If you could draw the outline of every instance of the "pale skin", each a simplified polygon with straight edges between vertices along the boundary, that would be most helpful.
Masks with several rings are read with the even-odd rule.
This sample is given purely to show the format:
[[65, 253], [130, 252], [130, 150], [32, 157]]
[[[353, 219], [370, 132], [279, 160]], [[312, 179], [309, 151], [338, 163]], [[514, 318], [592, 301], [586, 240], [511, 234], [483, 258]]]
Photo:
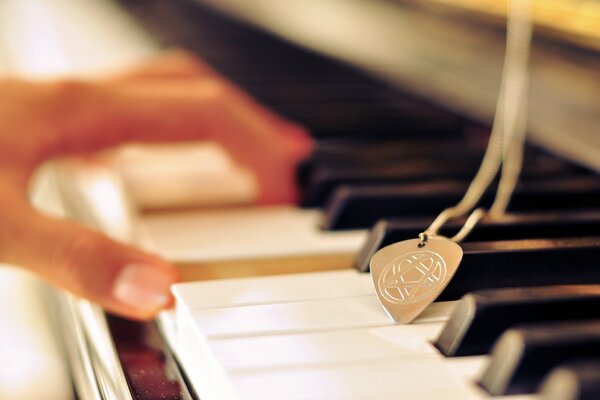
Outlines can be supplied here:
[[220, 76], [198, 59], [182, 52], [171, 52], [128, 72], [109, 78], [91, 82], [65, 81], [34, 83], [16, 79], [0, 80], [0, 241], [0, 262], [14, 264], [30, 270], [52, 284], [98, 303], [111, 312], [134, 319], [148, 319], [173, 302], [168, 288], [179, 279], [176, 267], [160, 257], [117, 242], [72, 222], [56, 219], [42, 214], [31, 207], [27, 195], [29, 178], [43, 161], [67, 155], [92, 153], [129, 142], [150, 141], [214, 140], [228, 150], [233, 158], [254, 171], [260, 188], [260, 204], [293, 203], [297, 196], [294, 175], [297, 164], [311, 152], [313, 144], [303, 128], [276, 115]]

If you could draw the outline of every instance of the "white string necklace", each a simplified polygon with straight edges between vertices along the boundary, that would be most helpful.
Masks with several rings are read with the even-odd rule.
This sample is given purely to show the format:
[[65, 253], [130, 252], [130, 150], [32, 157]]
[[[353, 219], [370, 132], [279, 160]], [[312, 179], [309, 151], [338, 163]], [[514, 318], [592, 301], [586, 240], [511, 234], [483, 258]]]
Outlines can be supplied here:
[[[410, 239], [387, 246], [373, 255], [370, 264], [371, 273], [377, 294], [387, 312], [398, 322], [408, 323], [418, 316], [445, 288], [456, 271], [462, 258], [462, 250], [458, 244], [474, 229], [483, 216], [498, 217], [506, 211], [521, 171], [524, 145], [527, 127], [528, 64], [532, 35], [531, 0], [509, 0], [507, 15], [507, 39], [501, 83], [492, 130], [484, 157], [477, 173], [463, 197], [457, 204], [442, 211], [425, 231], [420, 234], [418, 239]], [[494, 201], [489, 210], [475, 208], [501, 168], [501, 174]], [[453, 237], [447, 238], [438, 234], [445, 223], [452, 219], [470, 214], [463, 226]]]

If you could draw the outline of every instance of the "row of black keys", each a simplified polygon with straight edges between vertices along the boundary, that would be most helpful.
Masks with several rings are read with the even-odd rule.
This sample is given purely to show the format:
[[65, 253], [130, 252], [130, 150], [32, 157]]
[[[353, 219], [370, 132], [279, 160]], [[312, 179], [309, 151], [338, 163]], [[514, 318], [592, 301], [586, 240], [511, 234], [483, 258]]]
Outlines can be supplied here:
[[[596, 176], [555, 158], [530, 150], [522, 186], [518, 188], [511, 206], [514, 212], [501, 218], [483, 220], [462, 244], [464, 256], [456, 275], [437, 300], [463, 299], [435, 344], [448, 357], [485, 354], [491, 352], [491, 363], [478, 383], [492, 395], [533, 393], [539, 390], [544, 379], [555, 368], [559, 368], [542, 385], [548, 399], [600, 399], [600, 223], [600, 182]], [[366, 157], [358, 151], [345, 167], [343, 156], [314, 160], [305, 167], [305, 196], [320, 186], [331, 191], [332, 199], [325, 206], [325, 226], [337, 221], [337, 227], [364, 227], [381, 217], [397, 217], [379, 221], [371, 230], [368, 240], [355, 260], [355, 268], [368, 272], [369, 260], [375, 251], [394, 242], [417, 237], [431, 222], [436, 212], [458, 201], [468, 182], [448, 183], [448, 175], [476, 169], [467, 152], [458, 150], [453, 157], [444, 157], [445, 147], [439, 154], [424, 152], [404, 162], [406, 169], [398, 168], [397, 174], [379, 175], [377, 170], [391, 163], [383, 157]], [[440, 234], [450, 236], [464, 224], [463, 219], [448, 223]], [[367, 188], [352, 185], [371, 172], [377, 184]], [[376, 164], [384, 158], [384, 166]], [[404, 143], [405, 150], [413, 145]]]
[[[562, 366], [544, 385], [550, 399], [600, 399], [600, 221], [600, 209], [593, 209], [600, 204], [592, 184], [589, 192], [584, 185], [574, 191], [568, 190], [553, 192], [551, 184], [546, 191], [535, 196], [544, 206], [532, 207], [535, 212], [506, 215], [500, 219], [484, 219], [463, 243], [464, 257], [456, 274], [438, 300], [452, 300], [466, 296], [436, 343], [437, 347], [447, 356], [461, 356], [487, 353], [497, 339], [490, 366], [479, 383], [491, 394], [499, 395], [536, 392], [544, 377], [555, 367]], [[374, 252], [386, 245], [417, 236], [432, 221], [431, 217], [406, 217], [380, 221], [370, 232], [369, 239], [355, 260], [355, 267], [368, 272], [369, 261]], [[546, 207], [552, 208], [553, 198], [574, 196], [589, 200], [570, 203], [559, 201], [553, 204], [557, 208], [564, 207], [568, 211], [540, 212]], [[448, 223], [441, 233], [446, 236], [458, 231], [464, 220]], [[532, 287], [579, 283], [579, 287]], [[529, 201], [533, 196], [529, 195], [522, 198]], [[563, 388], [558, 397], [557, 386]]]
[[[600, 243], [600, 183], [598, 176], [531, 150], [522, 185], [517, 189], [511, 208], [517, 211], [495, 219], [484, 218], [462, 244], [464, 257], [457, 272], [438, 300], [456, 300], [463, 296], [456, 311], [435, 343], [442, 353], [450, 357], [491, 353], [492, 361], [478, 383], [493, 396], [537, 392], [552, 369], [559, 368], [543, 384], [547, 399], [600, 399]], [[467, 182], [451, 183], [443, 179], [471, 163], [426, 154], [405, 163], [407, 167], [394, 177], [374, 174], [376, 184], [368, 188], [352, 185], [366, 169], [363, 165], [340, 167], [342, 161], [309, 164], [305, 182], [309, 193], [320, 185], [331, 191], [332, 200], [324, 207], [326, 228], [364, 227], [383, 216], [396, 218], [380, 220], [371, 230], [368, 240], [355, 260], [355, 268], [367, 272], [371, 256], [382, 247], [409, 238], [416, 238], [431, 222], [436, 212], [457, 202], [464, 192]], [[464, 222], [463, 218], [447, 224], [440, 233], [449, 236], [458, 231]], [[345, 173], [318, 172], [336, 169]], [[385, 179], [399, 179], [393, 185]], [[436, 166], [419, 170], [421, 165]], [[401, 176], [408, 170], [412, 176]], [[413, 178], [417, 183], [405, 182]]]
[[[504, 395], [534, 393], [542, 386], [551, 387], [550, 398], [591, 400], [600, 398], [600, 285], [578, 285], [574, 286], [552, 286], [533, 288], [513, 288], [476, 291], [463, 297], [435, 343], [436, 347], [448, 357], [491, 354], [491, 361], [479, 381], [480, 385], [492, 395]], [[552, 377], [550, 381], [542, 385], [543, 379], [555, 368], [561, 368], [563, 372]], [[553, 390], [557, 387], [563, 387], [560, 397]]]
[[[433, 217], [441, 210], [460, 201], [478, 167], [482, 152], [478, 149], [472, 150], [455, 148], [463, 144], [459, 141], [450, 146], [445, 143], [430, 144], [401, 141], [386, 146], [380, 155], [373, 151], [377, 158], [373, 160], [362, 160], [359, 152], [348, 151], [348, 160], [344, 161], [342, 152], [331, 158], [319, 159], [319, 154], [304, 165], [300, 176], [303, 189], [303, 206], [322, 208], [324, 212], [323, 229], [330, 230], [363, 229], [369, 228], [379, 220], [385, 218], [422, 216]], [[526, 212], [575, 209], [580, 210], [597, 208], [600, 204], [600, 177], [550, 157], [530, 151], [526, 159], [520, 183], [515, 190], [510, 206], [510, 210]], [[493, 188], [482, 197], [481, 204], [490, 204], [494, 194]], [[419, 147], [431, 147], [409, 155], [405, 152]], [[398, 150], [396, 155], [390, 148]]]

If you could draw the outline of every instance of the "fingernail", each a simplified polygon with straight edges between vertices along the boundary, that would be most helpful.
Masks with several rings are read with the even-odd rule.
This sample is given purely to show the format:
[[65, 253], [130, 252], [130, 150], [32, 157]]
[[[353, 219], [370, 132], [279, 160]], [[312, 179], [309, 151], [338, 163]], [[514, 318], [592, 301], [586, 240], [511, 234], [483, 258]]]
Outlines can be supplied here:
[[115, 281], [113, 288], [113, 296], [120, 301], [141, 311], [154, 311], [165, 307], [170, 302], [170, 286], [173, 281], [170, 275], [158, 268], [145, 264], [130, 264], [124, 268]]

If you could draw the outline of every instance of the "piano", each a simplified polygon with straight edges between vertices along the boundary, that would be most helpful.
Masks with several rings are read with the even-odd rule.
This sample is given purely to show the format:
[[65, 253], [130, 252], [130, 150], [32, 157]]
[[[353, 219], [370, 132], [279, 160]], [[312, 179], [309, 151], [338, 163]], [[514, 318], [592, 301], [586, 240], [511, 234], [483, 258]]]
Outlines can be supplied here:
[[[397, 59], [363, 58], [365, 46], [356, 41], [357, 54], [347, 52], [347, 47], [321, 49], [308, 35], [275, 19], [275, 2], [260, 2], [262, 14], [235, 0], [219, 2], [118, 0], [118, 8], [163, 47], [181, 47], [198, 53], [218, 70], [278, 112], [309, 127], [317, 139], [317, 150], [297, 171], [303, 197], [300, 208], [224, 210], [205, 213], [192, 209], [151, 211], [139, 209], [114, 171], [58, 166], [49, 178], [61, 194], [68, 215], [112, 235], [152, 248], [178, 263], [186, 281], [174, 288], [179, 308], [147, 324], [106, 315], [92, 304], [58, 294], [57, 307], [75, 388], [81, 399], [143, 399], [308, 398], [539, 399], [595, 399], [600, 397], [600, 175], [600, 147], [593, 123], [600, 118], [597, 101], [589, 105], [589, 91], [600, 86], [596, 79], [600, 64], [597, 48], [553, 33], [536, 39], [536, 50], [532, 64], [543, 72], [543, 61], [561, 62], [562, 71], [573, 72], [577, 65], [591, 74], [583, 79], [586, 92], [575, 98], [571, 117], [553, 111], [565, 105], [542, 91], [546, 79], [558, 81], [555, 88], [571, 95], [575, 89], [561, 85], [563, 76], [543, 76], [531, 88], [541, 103], [532, 107], [532, 140], [527, 146], [523, 175], [508, 214], [499, 220], [485, 219], [464, 242], [465, 257], [456, 276], [437, 301], [413, 325], [395, 325], [376, 302], [368, 274], [368, 260], [376, 250], [395, 241], [416, 237], [440, 210], [457, 202], [480, 162], [489, 132], [490, 102], [496, 95], [498, 55], [491, 51], [487, 83], [463, 82], [465, 94], [453, 94], [445, 79], [428, 84], [418, 74], [421, 64], [395, 70]], [[500, 26], [485, 27], [467, 17], [440, 14], [440, 4], [422, 9], [418, 2], [381, 2], [405, 12], [397, 16], [429, 24], [435, 37], [439, 15], [478, 27], [485, 43], [502, 37]], [[128, 222], [108, 220], [88, 189], [95, 179], [111, 181]], [[264, 225], [263, 241], [243, 243], [256, 235], [256, 224]], [[360, 1], [347, 1], [349, 14], [367, 7]], [[330, 12], [343, 12], [338, 0], [322, 6]], [[222, 238], [247, 227], [232, 244]], [[315, 21], [314, 30], [329, 39], [322, 25]], [[289, 2], [290, 10], [301, 11], [300, 2]], [[580, 63], [563, 65], [572, 54]], [[565, 135], [565, 121], [576, 121]], [[212, 235], [203, 234], [202, 227], [210, 227]], [[460, 220], [444, 232], [457, 230]], [[489, 204], [491, 192], [482, 201]]]

